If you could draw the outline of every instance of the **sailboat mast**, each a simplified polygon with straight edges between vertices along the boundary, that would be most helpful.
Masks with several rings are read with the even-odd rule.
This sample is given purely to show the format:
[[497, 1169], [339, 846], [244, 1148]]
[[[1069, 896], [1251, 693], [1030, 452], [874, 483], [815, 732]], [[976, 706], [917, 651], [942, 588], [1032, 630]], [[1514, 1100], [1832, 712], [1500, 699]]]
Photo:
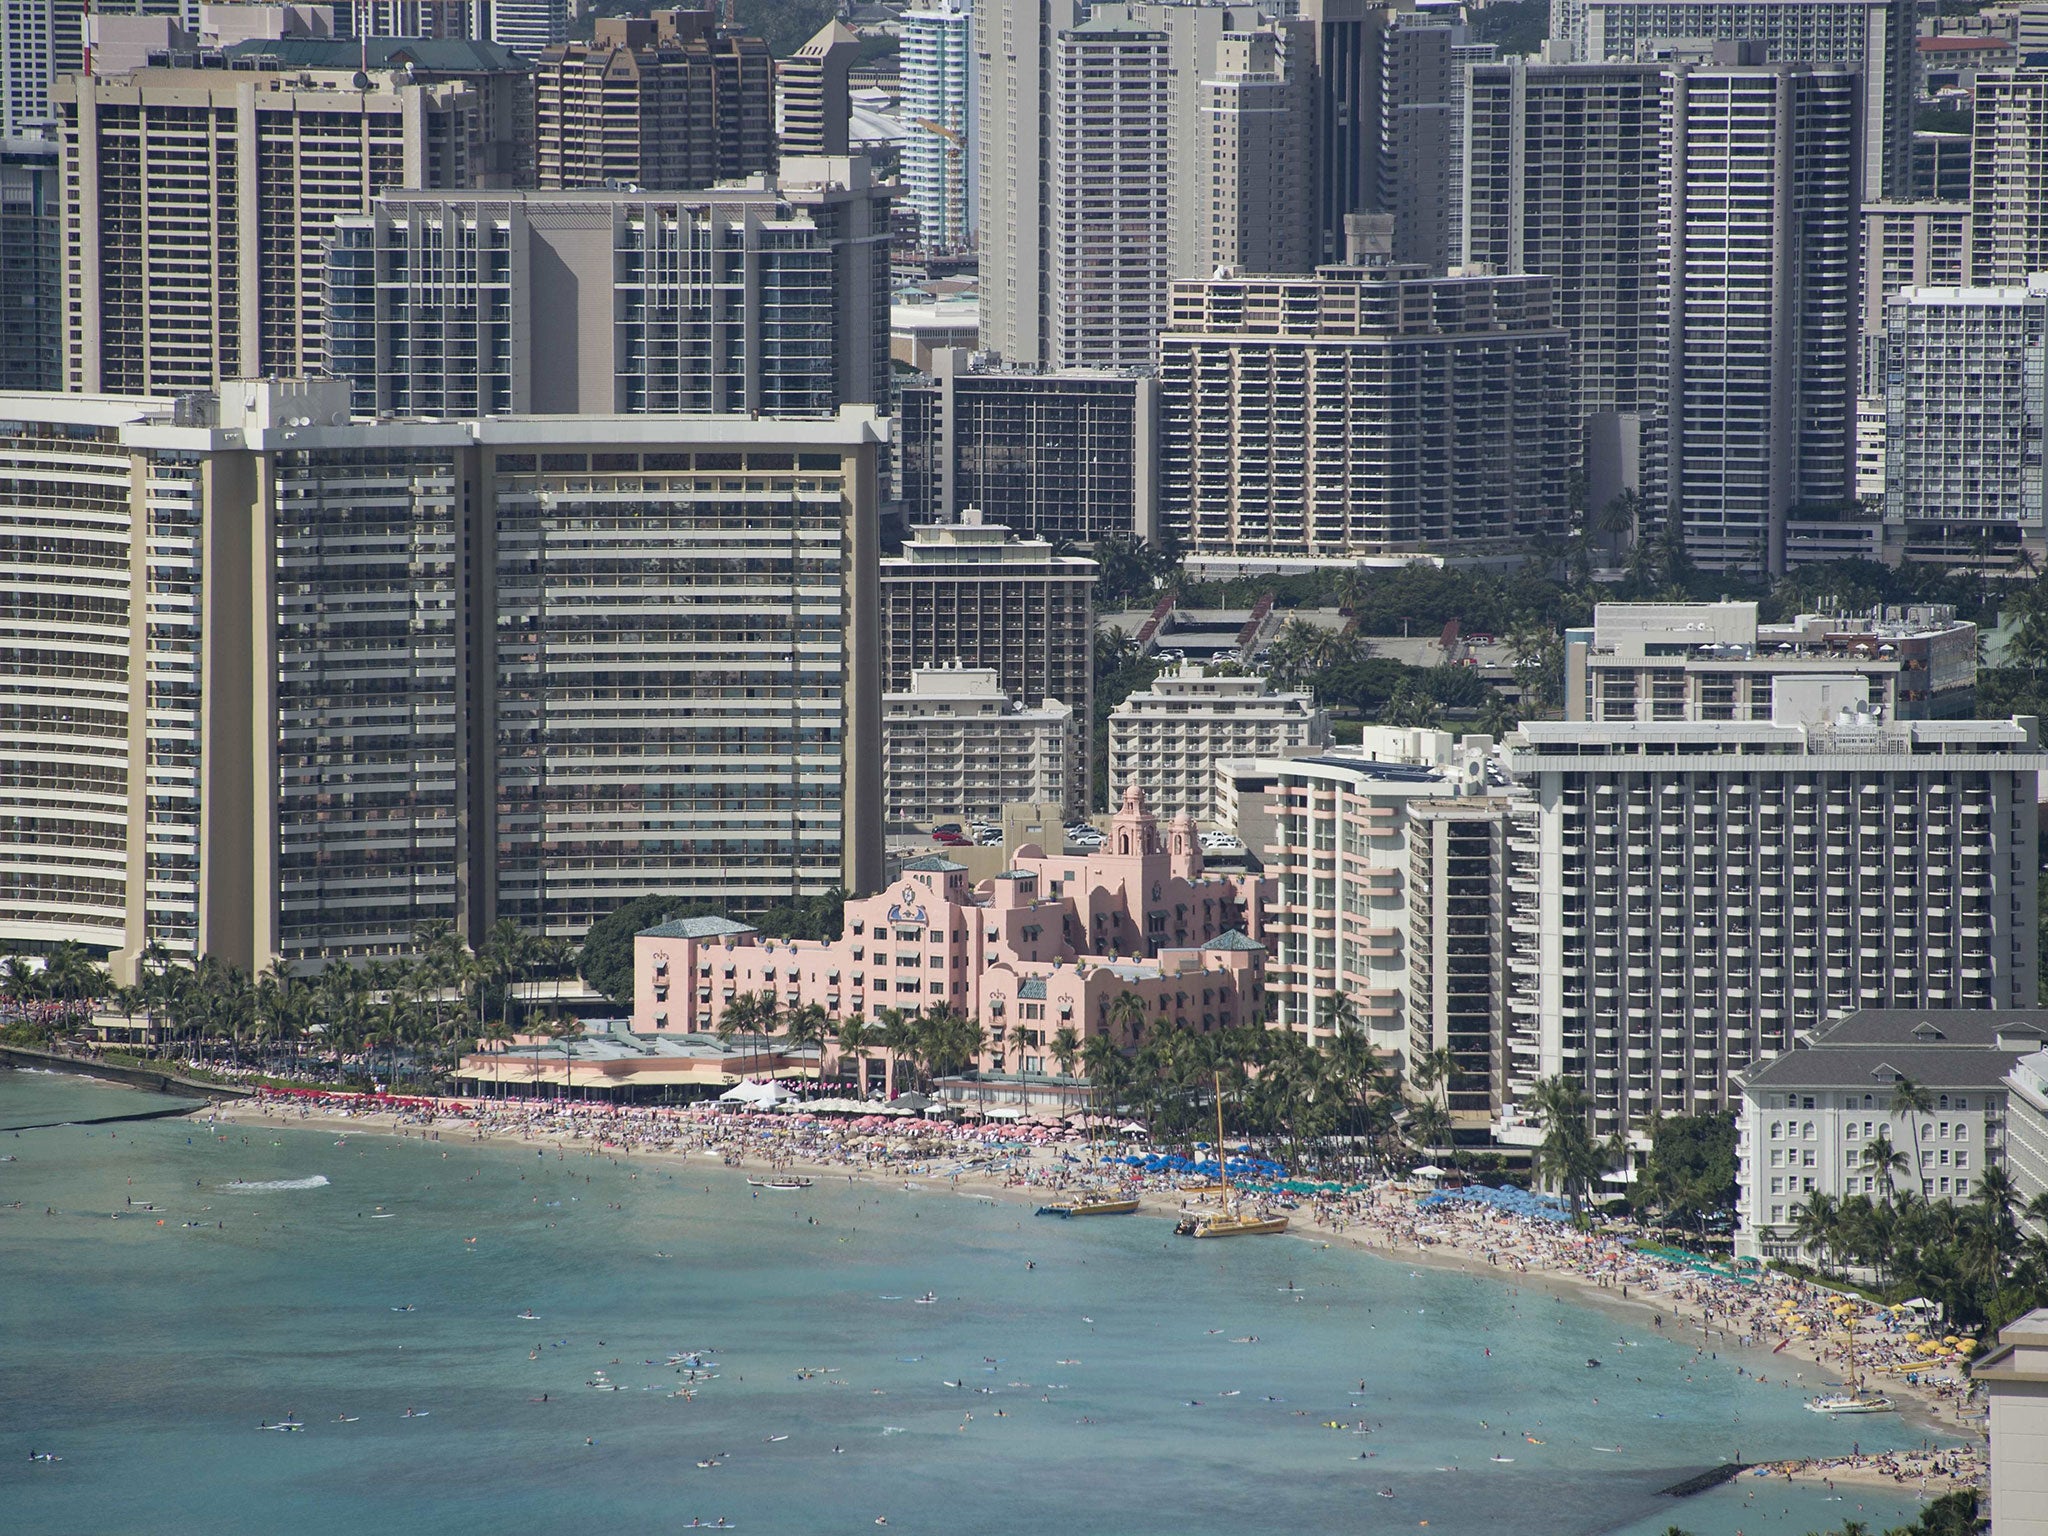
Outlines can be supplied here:
[[1223, 1120], [1219, 1071], [1212, 1072], [1217, 1116], [1217, 1142], [1218, 1178], [1222, 1189], [1224, 1210], [1227, 1214], [1233, 1209], [1227, 1175], [1227, 1159], [1224, 1143]]

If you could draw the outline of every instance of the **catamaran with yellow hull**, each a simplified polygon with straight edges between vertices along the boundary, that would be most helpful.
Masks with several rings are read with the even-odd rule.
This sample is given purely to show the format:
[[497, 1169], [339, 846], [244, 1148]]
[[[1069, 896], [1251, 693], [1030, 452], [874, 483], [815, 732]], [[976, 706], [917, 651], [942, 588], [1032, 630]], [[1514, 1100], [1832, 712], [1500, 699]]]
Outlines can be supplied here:
[[1176, 1234], [1196, 1238], [1219, 1238], [1243, 1235], [1266, 1235], [1286, 1232], [1289, 1220], [1285, 1215], [1261, 1216], [1246, 1214], [1232, 1194], [1227, 1177], [1227, 1150], [1224, 1143], [1220, 1080], [1220, 1074], [1214, 1074], [1218, 1129], [1216, 1142], [1219, 1188], [1223, 1197], [1224, 1211], [1214, 1214], [1197, 1214], [1184, 1217], [1174, 1226]]

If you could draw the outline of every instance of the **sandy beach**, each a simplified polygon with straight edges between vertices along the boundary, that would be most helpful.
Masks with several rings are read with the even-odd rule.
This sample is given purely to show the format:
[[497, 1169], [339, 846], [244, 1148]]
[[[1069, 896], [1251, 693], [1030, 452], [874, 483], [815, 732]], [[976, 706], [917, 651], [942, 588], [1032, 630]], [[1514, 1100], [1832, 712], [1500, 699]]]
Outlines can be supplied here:
[[[1420, 1210], [1421, 1187], [1388, 1183], [1352, 1194], [1298, 1203], [1287, 1235], [1324, 1244], [1342, 1243], [1412, 1264], [1459, 1270], [1626, 1312], [1664, 1331], [1690, 1330], [1700, 1351], [1736, 1346], [1772, 1353], [1784, 1364], [1755, 1371], [1759, 1385], [1806, 1394], [1832, 1389], [1846, 1372], [1841, 1350], [1853, 1327], [1857, 1362], [1867, 1384], [1889, 1395], [1909, 1420], [1982, 1443], [1984, 1415], [1967, 1404], [1968, 1382], [1961, 1372], [1920, 1364], [1915, 1382], [1888, 1366], [1917, 1361], [1897, 1320], [1881, 1309], [1779, 1274], [1747, 1287], [1642, 1254], [1615, 1235], [1520, 1218], [1473, 1205]], [[962, 1195], [1031, 1203], [1109, 1182], [1139, 1197], [1142, 1212], [1167, 1217], [1189, 1207], [1190, 1198], [1163, 1179], [1140, 1177], [1124, 1165], [1097, 1165], [1091, 1147], [1077, 1140], [1022, 1146], [1005, 1131], [914, 1120], [879, 1126], [791, 1116], [643, 1109], [537, 1101], [412, 1100], [373, 1109], [338, 1095], [266, 1095], [195, 1111], [193, 1119], [228, 1125], [284, 1125], [450, 1141], [490, 1141], [552, 1147], [558, 1154], [680, 1161], [714, 1156], [731, 1168], [952, 1188]], [[1981, 1451], [1964, 1450], [1819, 1463], [1766, 1463], [1772, 1475], [1939, 1492], [1981, 1482]]]

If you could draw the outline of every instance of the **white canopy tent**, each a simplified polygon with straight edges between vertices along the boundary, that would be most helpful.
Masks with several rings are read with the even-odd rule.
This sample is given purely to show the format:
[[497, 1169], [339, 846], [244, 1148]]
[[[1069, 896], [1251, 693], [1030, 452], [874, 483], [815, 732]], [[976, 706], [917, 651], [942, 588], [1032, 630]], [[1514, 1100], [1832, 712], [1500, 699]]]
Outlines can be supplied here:
[[795, 1094], [779, 1083], [762, 1083], [742, 1082], [719, 1096], [719, 1102], [746, 1108], [765, 1109], [775, 1107], [796, 1098]]

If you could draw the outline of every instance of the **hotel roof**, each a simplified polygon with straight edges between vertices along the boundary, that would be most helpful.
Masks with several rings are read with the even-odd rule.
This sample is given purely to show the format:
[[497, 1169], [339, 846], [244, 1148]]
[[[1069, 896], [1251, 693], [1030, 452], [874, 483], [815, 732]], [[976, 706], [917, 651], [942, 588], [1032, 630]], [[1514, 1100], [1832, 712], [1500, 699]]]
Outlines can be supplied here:
[[637, 931], [636, 936], [667, 938], [698, 939], [756, 933], [756, 929], [749, 925], [721, 917], [703, 916], [680, 919], [675, 919]]
[[901, 867], [906, 872], [965, 872], [966, 866], [936, 854], [932, 854], [913, 859]]
[[1202, 946], [1203, 950], [1214, 951], [1247, 952], [1251, 951], [1264, 952], [1266, 946], [1259, 942], [1248, 937], [1241, 930], [1231, 930]]

